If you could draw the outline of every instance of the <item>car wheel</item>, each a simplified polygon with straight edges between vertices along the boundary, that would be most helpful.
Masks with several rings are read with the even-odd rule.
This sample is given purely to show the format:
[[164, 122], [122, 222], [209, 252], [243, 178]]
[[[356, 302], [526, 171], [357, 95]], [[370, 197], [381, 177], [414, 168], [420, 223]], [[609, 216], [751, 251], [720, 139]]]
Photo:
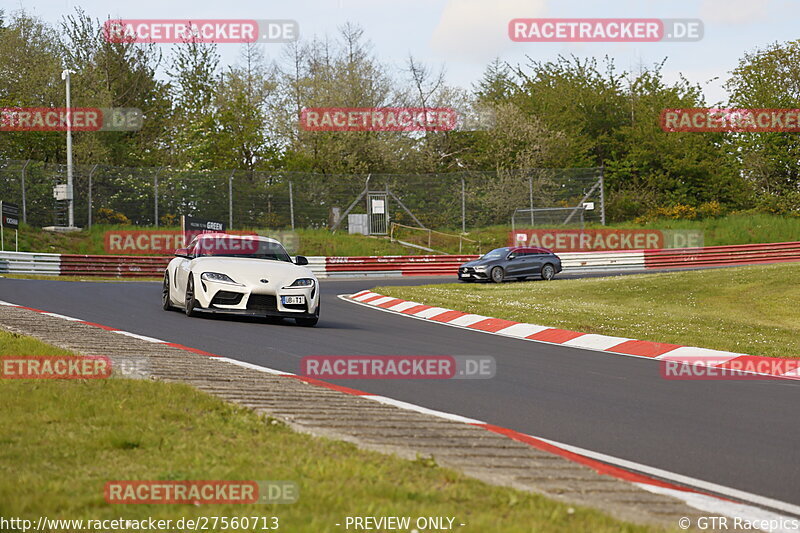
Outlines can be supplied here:
[[543, 280], [549, 281], [553, 279], [555, 275], [555, 269], [553, 265], [548, 263], [542, 267], [541, 276]]
[[310, 318], [302, 317], [295, 318], [295, 321], [298, 326], [311, 327], [316, 326], [319, 319], [321, 302], [317, 306], [316, 313], [315, 311], [315, 316]]
[[192, 276], [190, 273], [185, 296], [185, 312], [186, 316], [191, 317], [198, 315], [195, 309], [197, 306], [197, 301], [194, 296], [194, 285]]
[[169, 311], [174, 309], [174, 307], [171, 303], [170, 292], [170, 286], [169, 273], [165, 272], [162, 288], [162, 310]]
[[490, 272], [490, 277], [493, 282], [497, 283], [501, 283], [504, 278], [504, 272], [502, 267], [497, 266], [492, 268]]

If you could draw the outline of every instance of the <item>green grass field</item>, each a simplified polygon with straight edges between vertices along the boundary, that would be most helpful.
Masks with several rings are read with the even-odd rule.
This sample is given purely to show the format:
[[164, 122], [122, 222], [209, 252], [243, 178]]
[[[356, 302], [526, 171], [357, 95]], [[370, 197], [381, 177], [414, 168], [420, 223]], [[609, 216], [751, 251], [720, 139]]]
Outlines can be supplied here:
[[[33, 519], [43, 516], [68, 519], [166, 518], [277, 516], [281, 531], [300, 532], [343, 531], [334, 525], [348, 516], [451, 516], [468, 525], [455, 529], [466, 532], [590, 531], [594, 532], [647, 531], [651, 529], [617, 521], [595, 510], [568, 506], [537, 495], [488, 485], [434, 465], [429, 459], [410, 461], [358, 449], [352, 444], [299, 434], [282, 424], [220, 400], [185, 385], [122, 379], [94, 380], [0, 380], [0, 510], [0, 516]], [[103, 488], [108, 480], [291, 480], [300, 485], [299, 501], [285, 505], [110, 505], [104, 501]], [[32, 339], [0, 331], [0, 355], [51, 355], [67, 353]]]
[[762, 266], [753, 266], [708, 270], [569, 280], [518, 282], [500, 284], [452, 284], [406, 287], [393, 286], [377, 287], [374, 291], [385, 295], [482, 315], [578, 331], [776, 357], [800, 357], [800, 262]]

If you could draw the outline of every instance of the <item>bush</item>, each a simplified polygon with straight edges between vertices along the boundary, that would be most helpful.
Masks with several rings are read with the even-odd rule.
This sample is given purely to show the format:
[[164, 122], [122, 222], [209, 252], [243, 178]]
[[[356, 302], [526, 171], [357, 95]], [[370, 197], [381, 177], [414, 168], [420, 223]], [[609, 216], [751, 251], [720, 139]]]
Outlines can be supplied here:
[[700, 205], [697, 209], [697, 213], [700, 218], [717, 218], [724, 215], [725, 211], [722, 205], [718, 201], [714, 200], [715, 201], [706, 202]]
[[170, 214], [166, 214], [160, 217], [160, 224], [163, 226], [175, 226], [179, 224], [179, 219], [176, 215]]
[[762, 197], [759, 202], [758, 206], [759, 212], [778, 215], [800, 216], [800, 192], [791, 191], [780, 195], [770, 195]]
[[123, 214], [108, 208], [99, 208], [95, 214], [94, 219], [95, 223], [100, 224], [127, 225], [132, 224], [129, 218]]
[[660, 219], [683, 220], [692, 220], [696, 219], [698, 215], [698, 211], [695, 207], [683, 204], [677, 204], [667, 207], [657, 207], [648, 211], [645, 215], [635, 218], [634, 221], [637, 224], [644, 225], [650, 222]]

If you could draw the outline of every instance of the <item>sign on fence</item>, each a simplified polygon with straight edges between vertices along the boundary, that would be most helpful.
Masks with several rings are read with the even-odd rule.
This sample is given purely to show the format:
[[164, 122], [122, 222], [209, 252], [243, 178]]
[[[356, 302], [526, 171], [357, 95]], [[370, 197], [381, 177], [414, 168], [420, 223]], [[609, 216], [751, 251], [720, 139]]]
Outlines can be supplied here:
[[19, 208], [17, 204], [0, 201], [0, 224], [3, 228], [18, 229], [19, 219]]
[[18, 236], [19, 214], [19, 208], [17, 204], [0, 201], [0, 250], [4, 250], [4, 229], [7, 227], [15, 230], [15, 251], [18, 251]]

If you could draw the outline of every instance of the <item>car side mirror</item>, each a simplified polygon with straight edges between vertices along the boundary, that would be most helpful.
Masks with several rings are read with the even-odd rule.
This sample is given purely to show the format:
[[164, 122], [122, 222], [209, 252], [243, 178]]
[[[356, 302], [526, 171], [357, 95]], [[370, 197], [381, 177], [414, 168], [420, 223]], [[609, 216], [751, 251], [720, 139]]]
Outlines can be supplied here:
[[174, 254], [176, 257], [180, 257], [190, 259], [192, 258], [188, 248], [180, 248], [175, 250]]
[[516, 258], [517, 256], [513, 254], [510, 254], [507, 258], [507, 260], [512, 260]]
[[308, 265], [308, 260], [305, 256], [299, 255], [295, 257], [295, 261], [294, 261], [296, 265], [301, 266]]

